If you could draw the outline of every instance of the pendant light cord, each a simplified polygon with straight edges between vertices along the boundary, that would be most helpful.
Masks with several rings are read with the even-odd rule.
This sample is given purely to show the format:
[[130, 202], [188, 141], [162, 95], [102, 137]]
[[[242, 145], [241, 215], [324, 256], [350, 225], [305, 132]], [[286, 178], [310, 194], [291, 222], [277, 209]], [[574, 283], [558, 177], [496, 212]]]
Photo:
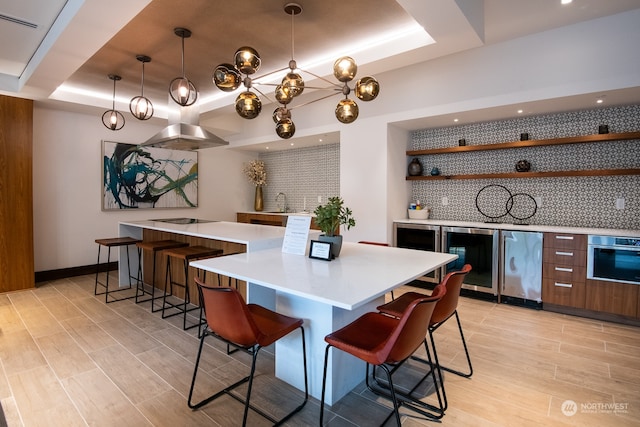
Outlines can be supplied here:
[[116, 79], [114, 76], [113, 81], [113, 88], [112, 105], [112, 110], [115, 111], [115, 97], [116, 83]]
[[291, 58], [293, 61], [295, 57], [294, 54], [294, 43], [295, 39], [294, 36], [294, 20], [295, 14], [293, 10], [291, 12]]
[[182, 45], [182, 51], [181, 55], [182, 59], [182, 77], [186, 79], [184, 64], [184, 50], [185, 52], [184, 45], [184, 33], [181, 37]]

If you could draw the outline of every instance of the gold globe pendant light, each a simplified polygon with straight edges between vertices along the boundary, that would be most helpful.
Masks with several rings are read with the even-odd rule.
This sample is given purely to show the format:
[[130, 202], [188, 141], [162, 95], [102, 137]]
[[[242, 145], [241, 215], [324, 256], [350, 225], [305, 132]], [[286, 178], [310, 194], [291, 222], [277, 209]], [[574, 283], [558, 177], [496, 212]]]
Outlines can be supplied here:
[[[348, 97], [353, 90], [357, 98], [366, 102], [376, 99], [380, 90], [380, 85], [374, 77], [367, 76], [358, 80], [352, 90], [348, 85], [356, 76], [358, 68], [356, 62], [349, 56], [342, 57], [335, 61], [333, 68], [334, 77], [343, 85], [337, 84], [321, 76], [298, 68], [294, 56], [294, 18], [302, 12], [302, 6], [296, 3], [287, 3], [284, 7], [284, 12], [291, 16], [291, 59], [286, 67], [272, 72], [266, 75], [280, 72], [289, 69], [279, 84], [259, 83], [260, 77], [256, 78], [256, 86], [261, 84], [275, 86], [274, 97], [281, 106], [273, 110], [272, 117], [276, 125], [276, 132], [280, 138], [287, 139], [295, 134], [295, 125], [292, 119], [291, 110], [326, 98], [338, 94], [344, 95], [344, 99], [339, 102], [335, 110], [335, 116], [342, 123], [352, 123], [358, 118], [359, 108], [356, 102]], [[239, 88], [241, 83], [247, 89], [236, 98], [236, 111], [242, 118], [253, 119], [259, 115], [262, 105], [259, 97], [251, 91], [253, 81], [249, 76], [259, 70], [261, 59], [256, 50], [250, 47], [245, 46], [238, 49], [234, 57], [235, 66], [227, 63], [220, 64], [214, 69], [213, 82], [221, 91], [230, 92]], [[288, 105], [301, 94], [306, 88], [328, 91], [332, 93], [293, 107]], [[300, 72], [304, 72], [329, 84], [329, 87], [307, 87]], [[257, 89], [255, 90], [268, 99], [270, 99]]]
[[[337, 59], [334, 63], [333, 70], [334, 75], [339, 81], [344, 83], [341, 94], [345, 95], [345, 99], [341, 100], [336, 107], [335, 112], [335, 116], [341, 123], [348, 124], [353, 122], [358, 118], [359, 112], [359, 108], [356, 102], [348, 98], [351, 90], [347, 83], [351, 81], [356, 77], [358, 67], [355, 61], [350, 57], [346, 56]], [[378, 96], [380, 88], [379, 84], [376, 79], [370, 76], [366, 76], [357, 81], [355, 87], [356, 97], [361, 100], [367, 102], [373, 100]]]
[[239, 87], [242, 82], [242, 78], [240, 73], [233, 64], [224, 63], [217, 66], [214, 71], [213, 76], [213, 81], [216, 86], [221, 90], [225, 92], [231, 92], [235, 90]]
[[259, 53], [254, 49], [247, 46], [243, 46], [237, 50], [234, 56], [235, 69], [240, 75], [244, 74], [245, 76], [242, 81], [247, 90], [238, 96], [235, 103], [236, 111], [240, 116], [246, 119], [254, 119], [260, 114], [262, 107], [262, 103], [259, 97], [255, 93], [251, 92], [252, 85], [252, 81], [249, 76], [255, 73], [260, 68], [261, 62]]
[[169, 88], [169, 93], [174, 102], [184, 107], [193, 105], [196, 101], [198, 96], [197, 90], [195, 86], [185, 75], [184, 62], [184, 39], [191, 37], [191, 31], [185, 28], [175, 28], [174, 33], [181, 38], [182, 44], [182, 54], [181, 58], [182, 70], [182, 76], [174, 78], [170, 83]]
[[262, 108], [262, 103], [259, 97], [254, 93], [250, 91], [246, 91], [237, 96], [235, 105], [236, 111], [242, 118], [248, 119], [253, 119], [257, 117], [260, 113]]
[[142, 72], [141, 95], [132, 98], [129, 104], [130, 111], [134, 117], [140, 120], [148, 120], [153, 116], [154, 110], [153, 104], [148, 98], [144, 97], [144, 65], [152, 60], [150, 57], [145, 55], [137, 55], [136, 59], [142, 63]]
[[105, 112], [102, 116], [102, 122], [105, 127], [113, 131], [117, 131], [123, 128], [125, 121], [124, 115], [115, 109], [115, 90], [117, 81], [121, 80], [121, 76], [112, 74], [108, 74], [108, 78], [113, 81], [112, 109]]
[[289, 3], [284, 6], [284, 11], [291, 16], [291, 59], [288, 64], [289, 71], [282, 80], [280, 84], [275, 87], [275, 97], [278, 102], [283, 105], [274, 111], [273, 118], [276, 123], [276, 134], [283, 139], [290, 139], [295, 133], [296, 128], [291, 116], [291, 111], [286, 107], [293, 99], [303, 93], [305, 86], [304, 80], [300, 74], [296, 72], [297, 66], [294, 55], [295, 51], [294, 46], [294, 42], [295, 38], [294, 33], [294, 17], [302, 12], [302, 8], [299, 4], [293, 3]]
[[378, 81], [374, 77], [367, 76], [360, 79], [356, 82], [355, 92], [357, 98], [366, 102], [373, 100], [378, 96], [380, 88]]

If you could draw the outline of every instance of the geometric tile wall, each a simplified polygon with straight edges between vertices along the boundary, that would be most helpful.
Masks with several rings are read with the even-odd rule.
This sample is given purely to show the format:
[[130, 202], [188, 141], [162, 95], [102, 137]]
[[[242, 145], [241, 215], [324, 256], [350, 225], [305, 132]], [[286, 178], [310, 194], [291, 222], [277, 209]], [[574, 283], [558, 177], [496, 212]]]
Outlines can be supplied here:
[[267, 184], [264, 188], [264, 212], [278, 211], [275, 197], [280, 191], [286, 194], [288, 208], [290, 212], [300, 212], [306, 207], [307, 211], [312, 211], [319, 205], [317, 196], [322, 196], [323, 205], [328, 197], [340, 196], [340, 143], [305, 148], [277, 151], [259, 154], [259, 159], [265, 162], [265, 166], [267, 173]]
[[[623, 176], [453, 180], [412, 182], [412, 198], [431, 208], [431, 218], [466, 221], [482, 221], [489, 220], [476, 208], [476, 196], [485, 186], [495, 184], [506, 187], [512, 194], [521, 193], [525, 195], [514, 197], [514, 212], [519, 205], [524, 211], [514, 214], [518, 219], [534, 214], [523, 222], [533, 224], [640, 230], [640, 175]], [[632, 168], [640, 168], [640, 140], [631, 140], [550, 146], [418, 156], [427, 175], [433, 167], [438, 167], [443, 175], [506, 172], [515, 171], [516, 162], [523, 159], [530, 162], [532, 171]], [[457, 146], [459, 139], [464, 138], [467, 145], [475, 145], [517, 141], [523, 132], [528, 132], [530, 140], [597, 134], [599, 125], [607, 124], [611, 133], [640, 131], [640, 105], [634, 105], [546, 115], [415, 131], [411, 135], [412, 150]], [[500, 199], [499, 187], [489, 187], [480, 193], [479, 202], [486, 203], [486, 197], [496, 190], [496, 199]], [[625, 210], [615, 210], [615, 198], [625, 198]], [[490, 216], [498, 216], [502, 213], [493, 213], [491, 207], [480, 204], [482, 211]], [[522, 206], [531, 200], [527, 195], [537, 198], [541, 206]], [[507, 214], [497, 222], [520, 222]], [[443, 206], [441, 200], [445, 195], [449, 200], [449, 206]]]

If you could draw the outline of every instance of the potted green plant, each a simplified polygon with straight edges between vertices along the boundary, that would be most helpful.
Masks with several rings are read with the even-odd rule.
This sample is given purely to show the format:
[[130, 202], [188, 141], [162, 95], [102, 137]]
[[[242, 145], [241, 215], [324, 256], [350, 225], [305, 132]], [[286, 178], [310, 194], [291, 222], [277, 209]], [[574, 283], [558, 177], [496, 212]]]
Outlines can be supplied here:
[[318, 227], [324, 234], [320, 234], [319, 241], [332, 242], [332, 253], [333, 257], [338, 257], [342, 246], [342, 236], [337, 234], [341, 225], [345, 226], [347, 230], [354, 226], [356, 222], [352, 212], [348, 207], [344, 206], [344, 202], [342, 198], [338, 197], [330, 197], [326, 204], [318, 206], [314, 211], [315, 217], [315, 222]]

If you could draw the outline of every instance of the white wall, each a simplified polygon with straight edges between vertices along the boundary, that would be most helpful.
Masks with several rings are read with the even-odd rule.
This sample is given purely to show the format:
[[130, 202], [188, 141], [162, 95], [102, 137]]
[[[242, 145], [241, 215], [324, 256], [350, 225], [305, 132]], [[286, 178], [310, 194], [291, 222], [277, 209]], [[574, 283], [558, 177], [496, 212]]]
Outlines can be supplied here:
[[[640, 86], [640, 55], [636, 54], [640, 41], [640, 9], [629, 12], [466, 51], [376, 76], [381, 85], [381, 93], [374, 102], [360, 104], [360, 116], [356, 122], [346, 125], [339, 124], [333, 115], [334, 98], [309, 105], [293, 111], [298, 134], [315, 134], [335, 130], [341, 131], [341, 195], [358, 220], [357, 226], [344, 233], [345, 241], [385, 240], [385, 231], [390, 242], [389, 232], [393, 218], [406, 217], [404, 210], [410, 201], [407, 184], [404, 180], [406, 169], [398, 164], [405, 157], [408, 140], [401, 141], [402, 131], [387, 128], [400, 121], [538, 100]], [[250, 131], [236, 136], [233, 142], [240, 145], [274, 140], [272, 125], [266, 126], [270, 118], [266, 114], [263, 122], [252, 123]], [[386, 178], [392, 175], [399, 179]]]
[[[349, 125], [342, 125], [334, 119], [335, 97], [294, 110], [298, 136], [319, 134], [337, 130], [341, 132], [341, 195], [358, 220], [358, 226], [344, 233], [346, 240], [390, 240], [389, 231], [395, 215], [404, 210], [409, 200], [404, 168], [399, 165], [407, 147], [402, 132], [388, 127], [397, 121], [557, 97], [640, 86], [640, 56], [636, 53], [640, 41], [640, 9], [633, 11], [468, 51], [376, 76], [381, 84], [381, 93], [377, 100], [360, 105], [360, 119]], [[95, 238], [116, 235], [118, 221], [149, 218], [150, 212], [100, 212], [100, 140], [105, 139], [136, 143], [154, 134], [159, 128], [129, 120], [124, 129], [116, 133], [106, 130], [96, 115], [73, 114], [36, 107], [34, 118], [34, 225], [36, 271], [91, 264], [95, 262]], [[242, 175], [242, 163], [255, 155], [218, 148], [201, 150], [199, 209], [162, 212], [166, 216], [191, 216], [232, 220], [235, 211], [251, 209], [253, 189]], [[232, 144], [239, 146], [276, 139], [270, 114], [263, 114], [261, 118], [243, 123], [247, 131], [232, 138]], [[214, 119], [207, 126], [216, 127]]]
[[162, 129], [163, 125], [139, 122], [128, 116], [125, 128], [116, 132], [109, 131], [102, 125], [99, 114], [81, 114], [45, 108], [36, 104], [34, 112], [33, 164], [35, 272], [88, 265], [96, 263], [97, 247], [94, 239], [118, 236], [118, 221], [180, 216], [235, 221], [235, 211], [245, 210], [252, 206], [253, 188], [242, 173], [242, 163], [255, 157], [252, 153], [234, 151], [223, 147], [211, 148], [199, 151], [199, 208], [151, 210], [101, 211], [102, 165], [102, 140], [130, 143], [142, 142]]

